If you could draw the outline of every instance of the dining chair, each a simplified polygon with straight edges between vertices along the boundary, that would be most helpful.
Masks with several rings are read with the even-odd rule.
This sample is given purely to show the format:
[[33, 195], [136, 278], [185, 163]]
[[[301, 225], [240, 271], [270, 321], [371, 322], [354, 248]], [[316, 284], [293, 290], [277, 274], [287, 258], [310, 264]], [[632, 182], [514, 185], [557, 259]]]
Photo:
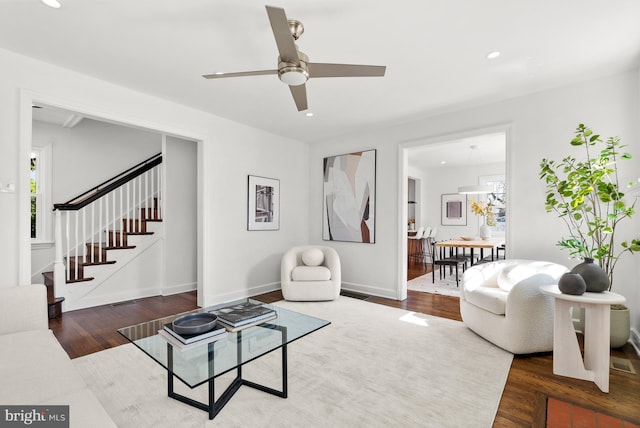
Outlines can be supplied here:
[[439, 271], [440, 279], [446, 278], [446, 267], [448, 266], [451, 273], [453, 268], [455, 268], [456, 281], [456, 285], [459, 286], [459, 281], [460, 277], [459, 272], [459, 267], [462, 266], [462, 271], [465, 272], [467, 261], [469, 259], [463, 259], [455, 256], [447, 257], [445, 247], [436, 247], [436, 240], [430, 240], [430, 244], [427, 246], [430, 252], [428, 256], [431, 260], [432, 268], [432, 283], [435, 283], [435, 266], [439, 267]]

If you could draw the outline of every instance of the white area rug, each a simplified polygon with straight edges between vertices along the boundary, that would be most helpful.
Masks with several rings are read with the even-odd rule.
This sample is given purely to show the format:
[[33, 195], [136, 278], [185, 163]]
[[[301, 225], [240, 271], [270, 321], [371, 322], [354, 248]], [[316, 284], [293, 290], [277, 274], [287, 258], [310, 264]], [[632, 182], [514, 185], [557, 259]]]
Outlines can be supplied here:
[[[491, 427], [511, 364], [512, 355], [477, 336], [459, 322], [401, 310], [346, 297], [333, 302], [277, 302], [279, 306], [332, 321], [331, 325], [298, 340], [288, 347], [289, 398], [283, 399], [243, 386], [213, 421], [209, 421], [206, 413], [166, 397], [166, 371], [130, 343], [73, 360], [74, 364], [119, 427], [331, 427]], [[244, 366], [243, 373], [245, 378], [277, 388], [280, 382], [280, 350]], [[206, 385], [191, 391], [176, 379], [176, 391], [206, 402]], [[216, 394], [220, 393], [232, 377], [216, 380]]]
[[[459, 288], [456, 284], [455, 277], [455, 272], [451, 276], [447, 270], [447, 275], [444, 279], [440, 280], [439, 276], [439, 272], [436, 268], [435, 275], [435, 283], [433, 282], [432, 272], [426, 274], [408, 281], [407, 284], [407, 289], [411, 290], [431, 293], [459, 297]], [[459, 275], [463, 275], [461, 271]]]

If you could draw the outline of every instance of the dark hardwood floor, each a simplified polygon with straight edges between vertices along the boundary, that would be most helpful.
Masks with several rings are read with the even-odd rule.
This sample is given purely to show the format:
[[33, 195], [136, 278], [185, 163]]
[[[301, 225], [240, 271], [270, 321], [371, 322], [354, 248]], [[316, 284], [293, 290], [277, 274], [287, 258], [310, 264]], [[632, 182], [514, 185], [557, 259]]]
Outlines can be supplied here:
[[[515, 355], [493, 427], [544, 427], [545, 398], [551, 396], [575, 403], [579, 405], [640, 424], [640, 375], [627, 373], [612, 369], [610, 375], [610, 394], [602, 393], [594, 383], [552, 375], [552, 353], [516, 356]], [[68, 312], [58, 319], [50, 321], [50, 327], [71, 358], [75, 358], [122, 344], [127, 342], [115, 331], [119, 328], [196, 308], [196, 292], [190, 292], [171, 296], [146, 298], [124, 303]], [[419, 292], [409, 290], [405, 302], [370, 296], [363, 296], [365, 301], [461, 321], [458, 298]], [[612, 350], [612, 355], [631, 360], [636, 372], [640, 374], [640, 360], [628, 343], [623, 349]], [[269, 303], [283, 299], [280, 290], [253, 297], [259, 300]], [[411, 275], [419, 276], [422, 268], [416, 267]]]
[[49, 327], [70, 357], [74, 358], [86, 355], [129, 342], [116, 331], [120, 328], [171, 315], [196, 309], [196, 291], [169, 296], [160, 296], [135, 300], [121, 303], [90, 308], [63, 313], [59, 319], [49, 320]]

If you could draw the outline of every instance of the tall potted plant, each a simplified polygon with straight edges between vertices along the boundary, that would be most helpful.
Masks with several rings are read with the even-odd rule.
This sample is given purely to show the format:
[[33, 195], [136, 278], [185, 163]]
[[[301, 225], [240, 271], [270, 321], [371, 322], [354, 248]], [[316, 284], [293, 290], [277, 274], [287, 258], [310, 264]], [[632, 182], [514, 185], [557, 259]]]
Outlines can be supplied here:
[[[640, 239], [616, 241], [616, 229], [622, 220], [631, 218], [635, 213], [635, 201], [630, 203], [625, 200], [618, 181], [618, 162], [632, 159], [630, 154], [620, 152], [625, 146], [618, 137], [610, 137], [605, 140], [581, 123], [576, 129], [575, 136], [570, 142], [571, 146], [583, 149], [586, 156], [582, 161], [570, 155], [559, 161], [541, 159], [539, 177], [546, 182], [546, 193], [545, 206], [547, 212], [555, 212], [567, 227], [569, 237], [564, 237], [558, 242], [559, 246], [568, 250], [571, 257], [587, 260], [596, 260], [608, 280], [606, 289], [610, 290], [613, 284], [615, 268], [620, 257], [626, 252], [633, 253], [640, 250]], [[625, 343], [629, 335], [629, 321], [626, 321], [626, 337], [621, 345]]]

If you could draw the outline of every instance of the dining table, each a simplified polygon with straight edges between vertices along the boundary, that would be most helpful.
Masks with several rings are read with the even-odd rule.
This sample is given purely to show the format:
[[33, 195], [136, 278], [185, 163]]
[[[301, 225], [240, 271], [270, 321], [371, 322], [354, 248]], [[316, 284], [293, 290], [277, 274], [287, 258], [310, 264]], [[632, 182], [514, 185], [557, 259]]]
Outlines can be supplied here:
[[474, 250], [479, 248], [480, 252], [480, 260], [484, 259], [484, 250], [491, 249], [491, 260], [493, 261], [495, 258], [496, 249], [500, 246], [505, 244], [505, 239], [500, 237], [493, 237], [484, 239], [478, 238], [466, 239], [460, 238], [441, 241], [435, 243], [435, 247], [457, 248], [470, 249], [471, 266], [475, 263]]

